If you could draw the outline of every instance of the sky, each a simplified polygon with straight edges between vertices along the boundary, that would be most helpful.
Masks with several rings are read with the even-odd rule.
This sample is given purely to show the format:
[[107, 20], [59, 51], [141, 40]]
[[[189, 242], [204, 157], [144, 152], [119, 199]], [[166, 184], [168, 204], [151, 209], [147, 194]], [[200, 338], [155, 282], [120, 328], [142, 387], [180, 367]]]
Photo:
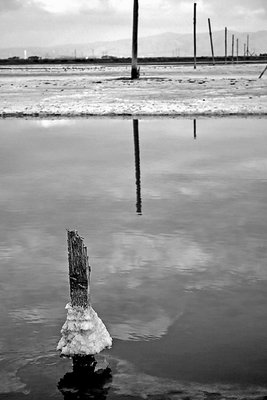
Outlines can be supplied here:
[[[133, 0], [0, 0], [0, 47], [43, 46], [51, 46], [59, 44], [76, 43], [86, 43], [101, 40], [113, 40], [131, 37]], [[220, 30], [227, 26], [230, 30], [245, 31], [267, 30], [267, 0], [195, 0], [197, 4], [197, 28], [199, 32], [207, 31], [207, 19], [211, 17], [213, 30]], [[167, 32], [190, 33], [192, 29], [193, 0], [139, 0], [139, 36], [147, 36]]]

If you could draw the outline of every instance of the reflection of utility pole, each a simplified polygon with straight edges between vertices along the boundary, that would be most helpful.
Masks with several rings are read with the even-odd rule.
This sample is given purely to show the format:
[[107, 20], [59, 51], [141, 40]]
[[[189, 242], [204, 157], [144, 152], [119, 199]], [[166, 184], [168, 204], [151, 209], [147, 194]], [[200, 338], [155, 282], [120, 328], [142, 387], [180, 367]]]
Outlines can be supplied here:
[[196, 120], [195, 118], [193, 122], [194, 128], [194, 138], [196, 141], [197, 137], [197, 131]]
[[136, 119], [134, 119], [133, 122], [134, 143], [135, 157], [135, 165], [136, 185], [136, 210], [137, 214], [142, 215], [142, 208], [141, 187], [141, 177], [140, 160], [140, 156], [139, 135], [139, 121]]

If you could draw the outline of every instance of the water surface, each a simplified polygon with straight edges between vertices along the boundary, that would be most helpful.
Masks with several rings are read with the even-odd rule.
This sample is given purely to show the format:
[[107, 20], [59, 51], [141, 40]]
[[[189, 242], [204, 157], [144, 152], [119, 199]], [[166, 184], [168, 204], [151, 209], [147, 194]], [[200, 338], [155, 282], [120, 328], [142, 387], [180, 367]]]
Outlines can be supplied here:
[[266, 119], [201, 119], [195, 122], [187, 119], [133, 121], [129, 120], [0, 120], [0, 215], [1, 221], [0, 244], [0, 399], [64, 398], [57, 386], [67, 371], [72, 371], [70, 360], [60, 359], [55, 350], [66, 315], [65, 304], [69, 301], [66, 228], [77, 229], [87, 243], [92, 271], [92, 294], [93, 306], [105, 323], [114, 339], [113, 349], [105, 353], [112, 369], [113, 379], [102, 392], [86, 398], [104, 399], [141, 398], [183, 398], [206, 392], [221, 393], [222, 399], [240, 394], [267, 393], [267, 298], [266, 294], [267, 170]]

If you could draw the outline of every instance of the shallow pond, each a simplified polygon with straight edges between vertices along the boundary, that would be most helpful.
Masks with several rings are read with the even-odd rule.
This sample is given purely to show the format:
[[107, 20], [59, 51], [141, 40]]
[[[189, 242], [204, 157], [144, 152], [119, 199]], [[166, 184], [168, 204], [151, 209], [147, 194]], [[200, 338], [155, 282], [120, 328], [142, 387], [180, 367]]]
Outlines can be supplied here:
[[[266, 119], [143, 119], [139, 121], [114, 119], [46, 120], [0, 120], [0, 213], [1, 217], [0, 250], [0, 399], [107, 399], [190, 399], [263, 398], [267, 393], [267, 292], [265, 287], [267, 279], [267, 152]], [[72, 372], [71, 360], [59, 358], [55, 350], [66, 315], [65, 305], [69, 300], [68, 268], [66, 242], [66, 228], [77, 229], [87, 243], [92, 274], [92, 305], [105, 323], [114, 340], [112, 349], [105, 352], [99, 359], [107, 358], [113, 377], [96, 388], [62, 390], [60, 383], [67, 372]]]

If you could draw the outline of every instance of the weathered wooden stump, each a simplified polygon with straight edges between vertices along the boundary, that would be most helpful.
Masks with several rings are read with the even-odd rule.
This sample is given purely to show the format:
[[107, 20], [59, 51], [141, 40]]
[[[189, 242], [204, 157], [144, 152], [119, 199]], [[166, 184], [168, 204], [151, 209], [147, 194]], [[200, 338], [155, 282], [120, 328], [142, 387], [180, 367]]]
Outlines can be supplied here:
[[77, 231], [68, 231], [68, 249], [69, 271], [70, 291], [71, 303], [66, 304], [67, 314], [67, 318], [61, 330], [62, 336], [58, 344], [57, 348], [63, 356], [74, 357], [74, 365], [78, 358], [74, 356], [92, 356], [99, 353], [106, 348], [110, 348], [112, 344], [112, 340], [104, 324], [93, 309], [91, 305], [90, 290], [90, 274], [91, 270], [88, 262], [87, 249]]
[[85, 308], [90, 305], [90, 277], [91, 269], [89, 265], [87, 253], [87, 247], [83, 244], [83, 239], [79, 236], [77, 231], [67, 231], [68, 247], [69, 273], [70, 289], [71, 305]]

